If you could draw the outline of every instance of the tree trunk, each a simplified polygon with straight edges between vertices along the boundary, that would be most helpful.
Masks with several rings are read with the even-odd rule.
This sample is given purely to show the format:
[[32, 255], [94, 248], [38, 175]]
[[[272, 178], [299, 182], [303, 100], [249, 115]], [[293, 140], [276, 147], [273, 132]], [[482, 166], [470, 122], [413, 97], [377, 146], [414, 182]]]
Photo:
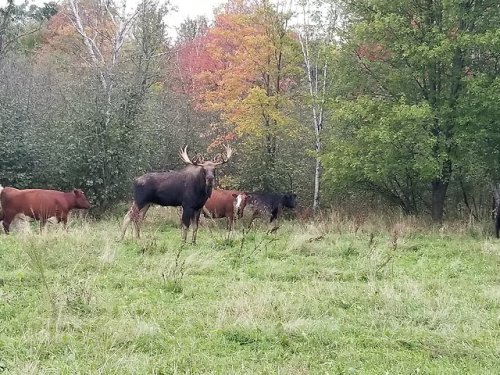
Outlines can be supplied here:
[[320, 152], [321, 144], [319, 140], [317, 140], [316, 147], [316, 152], [317, 152], [315, 169], [314, 182], [314, 186], [313, 209], [315, 213], [319, 208], [320, 200], [320, 194], [321, 172], [321, 162], [319, 154]]
[[432, 201], [431, 205], [432, 219], [434, 222], [441, 223], [443, 218], [445, 199], [447, 190], [449, 183], [440, 179], [432, 181]]
[[[310, 39], [323, 34], [316, 34], [315, 28], [313, 20], [309, 18], [311, 15], [308, 9], [308, 1], [302, 4], [302, 13], [303, 17], [302, 32], [298, 32], [298, 36], [303, 56], [308, 82], [309, 94], [312, 100], [311, 107], [313, 118], [313, 124], [316, 138], [315, 149], [316, 153], [314, 181], [313, 209], [316, 213], [320, 206], [320, 189], [322, 168], [320, 156], [321, 148], [321, 134], [323, 126], [323, 118], [327, 93], [329, 58], [329, 54], [321, 55], [321, 49], [310, 48]], [[334, 43], [334, 32], [337, 19], [337, 10], [332, 3], [329, 10], [330, 17], [325, 29], [326, 33], [320, 44], [328, 49]]]

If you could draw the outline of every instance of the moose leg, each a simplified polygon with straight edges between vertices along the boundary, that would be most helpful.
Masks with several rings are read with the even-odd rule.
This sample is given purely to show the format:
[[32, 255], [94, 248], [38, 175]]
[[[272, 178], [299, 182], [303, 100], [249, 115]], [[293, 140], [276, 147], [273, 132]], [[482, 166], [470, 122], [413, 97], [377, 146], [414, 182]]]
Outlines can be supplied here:
[[192, 243], [194, 244], [196, 243], [196, 239], [198, 227], [199, 220], [201, 212], [201, 209], [199, 210], [194, 211], [194, 214], [192, 220], [193, 229], [192, 236]]
[[204, 206], [202, 209], [204, 216], [208, 218], [212, 218], [212, 215], [208, 209]]
[[120, 241], [123, 240], [124, 237], [126, 233], [128, 227], [132, 218], [132, 207], [127, 213], [124, 218], [121, 232]]
[[140, 238], [140, 226], [144, 220], [147, 212], [150, 206], [150, 204], [148, 204], [138, 211], [140, 212], [136, 211], [134, 216], [132, 217], [133, 227], [133, 231], [135, 232], [136, 238]]
[[138, 213], [137, 214], [138, 209], [135, 203], [136, 202], [133, 202], [131, 207], [125, 216], [123, 222], [122, 227], [122, 231], [120, 239], [122, 241], [126, 233], [127, 229], [130, 224], [131, 221], [134, 220]]
[[182, 226], [182, 239], [185, 243], [186, 242], [187, 234], [190, 224], [194, 215], [194, 211], [192, 208], [188, 207], [183, 207], [182, 214], [181, 222]]

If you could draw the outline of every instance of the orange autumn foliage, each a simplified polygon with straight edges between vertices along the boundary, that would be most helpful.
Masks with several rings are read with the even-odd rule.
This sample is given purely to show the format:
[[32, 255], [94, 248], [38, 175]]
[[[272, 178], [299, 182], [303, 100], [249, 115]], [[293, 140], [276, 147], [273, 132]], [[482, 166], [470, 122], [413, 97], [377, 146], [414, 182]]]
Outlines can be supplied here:
[[[234, 7], [229, 6], [216, 16], [214, 25], [203, 35], [182, 46], [179, 56], [180, 68], [184, 91], [196, 98], [197, 109], [220, 113], [223, 123], [216, 125], [208, 131], [208, 136], [215, 136], [212, 146], [244, 135], [261, 136], [266, 132], [272, 137], [281, 125], [288, 123], [280, 108], [288, 104], [283, 94], [293, 86], [293, 78], [283, 72], [282, 47], [273, 34], [273, 25], [259, 13], [263, 9], [250, 7], [245, 8], [240, 0]], [[284, 36], [293, 39], [291, 33]], [[221, 131], [221, 127], [225, 127], [225, 131]]]

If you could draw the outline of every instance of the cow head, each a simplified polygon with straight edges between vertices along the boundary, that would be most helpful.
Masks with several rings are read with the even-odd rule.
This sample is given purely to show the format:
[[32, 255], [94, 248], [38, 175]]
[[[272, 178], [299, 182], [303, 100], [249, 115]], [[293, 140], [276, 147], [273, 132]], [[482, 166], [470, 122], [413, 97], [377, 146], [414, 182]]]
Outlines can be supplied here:
[[187, 153], [187, 145], [185, 148], [181, 150], [179, 154], [181, 159], [187, 164], [197, 166], [202, 168], [204, 173], [206, 184], [208, 187], [212, 187], [215, 176], [215, 168], [220, 165], [227, 163], [230, 158], [232, 154], [232, 150], [229, 146], [225, 146], [226, 155], [224, 156], [221, 154], [216, 155], [212, 161], [203, 161], [202, 157], [197, 157], [192, 161], [189, 157]]
[[75, 206], [74, 208], [81, 209], [88, 209], [90, 208], [90, 204], [83, 191], [79, 189], [73, 189], [73, 191]]
[[282, 202], [283, 206], [290, 208], [292, 208], [292, 209], [296, 207], [296, 202], [297, 194], [293, 193], [287, 193], [283, 195]]
[[234, 205], [235, 213], [237, 218], [240, 219], [243, 217], [243, 213], [246, 206], [248, 202], [250, 197], [248, 193], [244, 192], [239, 194], [233, 193], [232, 195], [235, 201], [234, 200]]

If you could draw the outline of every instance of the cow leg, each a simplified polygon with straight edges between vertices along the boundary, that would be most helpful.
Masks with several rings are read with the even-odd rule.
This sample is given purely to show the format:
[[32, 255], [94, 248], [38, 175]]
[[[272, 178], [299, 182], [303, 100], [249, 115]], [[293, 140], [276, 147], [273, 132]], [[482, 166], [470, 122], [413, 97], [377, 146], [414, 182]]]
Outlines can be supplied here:
[[253, 221], [259, 216], [258, 211], [254, 211], [252, 215], [251, 219], [249, 223], [248, 228], [251, 228]]
[[40, 218], [40, 234], [42, 234], [47, 222], [47, 219], [45, 218]]
[[500, 205], [497, 209], [495, 221], [495, 226], [496, 238], [500, 238]]
[[10, 225], [15, 216], [16, 215], [12, 215], [5, 213], [4, 214], [4, 215], [2, 223], [4, 229], [4, 233], [9, 234], [10, 230]]
[[194, 244], [196, 243], [196, 239], [198, 227], [199, 220], [201, 212], [201, 209], [199, 210], [194, 211], [194, 214], [192, 220], [193, 229], [192, 230], [192, 243]]
[[274, 209], [271, 213], [270, 223], [271, 223], [275, 220], [277, 219], [279, 212], [280, 211], [279, 208]]
[[492, 198], [492, 202], [491, 219], [494, 220], [495, 220], [496, 216], [497, 207], [496, 202], [496, 200], [494, 196]]
[[56, 221], [59, 225], [62, 221], [64, 230], [67, 230], [67, 223], [68, 213], [59, 212], [57, 213], [56, 214]]
[[68, 227], [68, 220], [67, 216], [63, 216], [61, 220], [62, 221], [64, 230], [67, 231]]
[[232, 214], [234, 215], [228, 215], [227, 218], [227, 229], [230, 231], [232, 231], [234, 228], [236, 221], [236, 215]]
[[187, 233], [191, 222], [195, 212], [192, 208], [188, 207], [183, 207], [181, 220], [182, 228], [182, 242], [186, 242], [187, 237]]

